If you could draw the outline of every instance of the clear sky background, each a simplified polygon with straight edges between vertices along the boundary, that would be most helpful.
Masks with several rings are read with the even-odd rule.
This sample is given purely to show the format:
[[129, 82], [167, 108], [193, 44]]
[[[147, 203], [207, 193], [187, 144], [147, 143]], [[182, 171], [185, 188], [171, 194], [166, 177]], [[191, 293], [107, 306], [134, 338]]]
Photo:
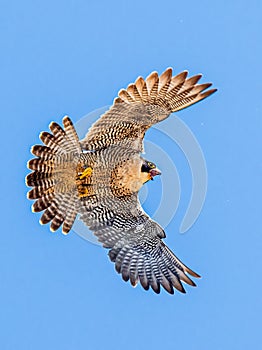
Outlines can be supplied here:
[[[262, 77], [261, 70], [261, 1], [129, 1], [2, 1], [0, 14], [1, 40], [0, 68], [1, 72], [1, 206], [2, 222], [0, 252], [0, 350], [59, 349], [186, 349], [190, 350], [257, 349], [261, 347], [261, 254], [262, 250], [261, 221], [261, 177], [262, 173], [261, 146]], [[191, 74], [203, 72], [205, 81], [212, 81], [219, 91], [209, 99], [180, 113], [179, 117], [190, 127], [201, 146], [207, 162], [209, 181], [208, 194], [202, 213], [193, 227], [184, 235], [178, 231], [190, 194], [190, 181], [182, 186], [183, 195], [176, 216], [167, 228], [168, 244], [183, 261], [202, 275], [197, 288], [187, 287], [187, 295], [146, 292], [139, 286], [134, 289], [117, 275], [104, 250], [85, 241], [73, 233], [66, 237], [59, 233], [54, 234], [38, 224], [39, 216], [31, 213], [24, 178], [27, 173], [26, 163], [30, 156], [30, 146], [38, 141], [39, 132], [46, 129], [51, 120], [60, 121], [67, 113], [75, 122], [92, 110], [110, 104], [120, 88], [135, 80], [138, 75], [147, 76], [153, 69], [161, 72], [171, 65], [177, 73], [187, 68]], [[185, 161], [170, 150], [179, 172]], [[148, 187], [152, 199], [159, 184], [157, 180]], [[147, 201], [146, 209], [150, 214], [153, 209]]]

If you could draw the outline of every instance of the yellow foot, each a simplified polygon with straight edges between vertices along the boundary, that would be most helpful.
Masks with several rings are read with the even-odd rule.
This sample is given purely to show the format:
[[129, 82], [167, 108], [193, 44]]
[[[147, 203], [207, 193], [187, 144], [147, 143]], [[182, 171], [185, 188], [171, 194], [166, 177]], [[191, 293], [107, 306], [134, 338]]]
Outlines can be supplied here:
[[92, 193], [92, 192], [88, 187], [80, 186], [78, 188], [78, 195], [80, 198], [87, 197], [93, 194]]
[[89, 167], [85, 169], [79, 178], [82, 180], [83, 179], [86, 177], [90, 177], [92, 173], [92, 169], [93, 168]]

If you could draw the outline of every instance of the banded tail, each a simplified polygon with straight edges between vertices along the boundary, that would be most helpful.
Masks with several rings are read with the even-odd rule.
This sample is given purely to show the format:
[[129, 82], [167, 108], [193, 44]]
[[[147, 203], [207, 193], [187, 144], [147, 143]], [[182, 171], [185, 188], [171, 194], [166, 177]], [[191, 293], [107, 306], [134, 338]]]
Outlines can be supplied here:
[[36, 145], [32, 147], [31, 153], [37, 157], [32, 159], [28, 162], [28, 168], [33, 171], [26, 176], [26, 185], [33, 188], [28, 192], [27, 197], [35, 201], [32, 207], [32, 212], [39, 212], [45, 210], [40, 220], [41, 225], [51, 222], [50, 227], [51, 231], [56, 231], [62, 224], [62, 233], [67, 234], [70, 230], [77, 216], [76, 203], [77, 199], [76, 174], [81, 149], [76, 131], [71, 120], [67, 116], [63, 118], [63, 130], [57, 123], [53, 122], [49, 126], [51, 133], [43, 132], [40, 134], [40, 138], [44, 145]]

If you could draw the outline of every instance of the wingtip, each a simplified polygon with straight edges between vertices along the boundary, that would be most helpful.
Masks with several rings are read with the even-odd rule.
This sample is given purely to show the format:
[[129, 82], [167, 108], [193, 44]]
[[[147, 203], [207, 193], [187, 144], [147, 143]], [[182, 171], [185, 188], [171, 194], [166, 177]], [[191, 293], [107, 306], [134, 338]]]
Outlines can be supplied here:
[[167, 67], [163, 72], [162, 74], [164, 74], [164, 73], [172, 76], [173, 72], [173, 68], [171, 67]]
[[129, 275], [128, 274], [122, 273], [122, 279], [126, 282], [128, 282], [129, 279]]
[[202, 93], [201, 96], [207, 97], [214, 93], [218, 91], [218, 89], [217, 88], [213, 88], [213, 89], [208, 90]]
[[189, 271], [191, 272], [188, 272], [190, 275], [196, 278], [202, 278], [201, 275], [200, 275], [197, 273], [191, 270]]
[[64, 229], [63, 227], [62, 232], [62, 234], [66, 236], [67, 234], [68, 236], [69, 231]]
[[136, 288], [138, 284], [138, 281], [130, 281], [131, 284], [133, 288]]
[[197, 84], [200, 79], [202, 78], [202, 74], [198, 73], [200, 74], [197, 74], [186, 79], [186, 84], [189, 88], [190, 85], [192, 87]]
[[138, 76], [135, 82], [135, 84], [140, 83], [140, 82], [144, 83], [144, 80], [142, 76]]
[[152, 72], [147, 76], [146, 81], [148, 82], [152, 80], [154, 80], [158, 78], [158, 74], [157, 71], [154, 71]]
[[189, 73], [187, 70], [185, 70], [176, 75], [172, 77], [172, 81], [176, 82], [176, 84], [181, 83], [185, 81]]
[[157, 286], [151, 285], [151, 289], [157, 294], [160, 294], [161, 290], [160, 286]]
[[181, 281], [179, 280], [178, 279], [178, 284], [176, 285], [175, 286], [176, 289], [180, 292], [184, 294], [186, 294], [186, 291]]
[[172, 295], [174, 295], [175, 292], [173, 288], [169, 290], [168, 289], [168, 293]]
[[190, 285], [193, 287], [197, 287], [196, 283], [193, 281], [192, 282]]

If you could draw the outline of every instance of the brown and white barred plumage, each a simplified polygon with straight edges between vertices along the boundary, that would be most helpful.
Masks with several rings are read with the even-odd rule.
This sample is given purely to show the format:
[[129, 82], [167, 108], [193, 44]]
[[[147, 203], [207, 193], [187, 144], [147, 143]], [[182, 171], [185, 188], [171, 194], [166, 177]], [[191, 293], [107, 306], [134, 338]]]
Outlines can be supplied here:
[[67, 116], [63, 120], [64, 130], [56, 123], [52, 122], [50, 125], [51, 134], [47, 132], [41, 132], [40, 139], [46, 146], [36, 145], [32, 147], [31, 153], [37, 157], [28, 161], [28, 168], [34, 171], [26, 177], [26, 184], [34, 188], [28, 192], [28, 198], [36, 200], [32, 206], [32, 212], [38, 212], [45, 210], [40, 220], [41, 225], [51, 222], [50, 229], [55, 232], [63, 223], [62, 232], [66, 234], [69, 232], [75, 220], [77, 214], [76, 207], [76, 202], [78, 198], [76, 191], [75, 176], [76, 178], [76, 168], [81, 150], [78, 137], [71, 121]]
[[[193, 286], [196, 284], [187, 276], [200, 277], [180, 261], [163, 242], [165, 231], [143, 211], [138, 198], [138, 192], [143, 183], [139, 176], [142, 160], [140, 154], [143, 150], [143, 140], [146, 130], [151, 126], [167, 118], [171, 113], [187, 107], [211, 95], [216, 89], [208, 89], [212, 84], [197, 84], [202, 75], [187, 78], [187, 72], [183, 72], [172, 78], [172, 68], [168, 68], [160, 77], [155, 71], [145, 79], [139, 77], [134, 84], [130, 84], [126, 90], [121, 90], [112, 107], [95, 123], [82, 141], [79, 140], [72, 123], [68, 117], [63, 118], [64, 130], [57, 123], [51, 123], [50, 128], [52, 134], [45, 132], [41, 133], [40, 138], [45, 146], [35, 145], [31, 152], [37, 157], [28, 162], [28, 168], [34, 171], [26, 177], [27, 185], [34, 188], [28, 193], [28, 198], [36, 200], [32, 207], [35, 212], [45, 210], [40, 220], [43, 224], [51, 222], [50, 230], [57, 230], [62, 224], [64, 234], [69, 232], [78, 213], [81, 219], [93, 232], [105, 248], [109, 249], [109, 257], [115, 264], [116, 271], [122, 274], [123, 279], [130, 282], [134, 287], [139, 281], [145, 290], [151, 288], [159, 294], [161, 284], [169, 293], [174, 294], [174, 288], [184, 293], [185, 291], [181, 281]], [[90, 176], [83, 178], [84, 170], [90, 167]]]
[[120, 90], [119, 95], [114, 101], [113, 106], [93, 124], [86, 136], [81, 142], [83, 149], [97, 149], [107, 147], [120, 141], [128, 140], [129, 142], [133, 141], [133, 147], [135, 151], [143, 151], [143, 140], [145, 132], [153, 125], [165, 119], [172, 113], [183, 109], [200, 101], [214, 93], [216, 89], [208, 89], [212, 83], [198, 84], [197, 83], [203, 75], [199, 74], [187, 79], [188, 72], [186, 71], [172, 77], [172, 69], [170, 67], [159, 76], [156, 72], [151, 73], [145, 80], [140, 76], [133, 85], [131, 84], [125, 89]]

